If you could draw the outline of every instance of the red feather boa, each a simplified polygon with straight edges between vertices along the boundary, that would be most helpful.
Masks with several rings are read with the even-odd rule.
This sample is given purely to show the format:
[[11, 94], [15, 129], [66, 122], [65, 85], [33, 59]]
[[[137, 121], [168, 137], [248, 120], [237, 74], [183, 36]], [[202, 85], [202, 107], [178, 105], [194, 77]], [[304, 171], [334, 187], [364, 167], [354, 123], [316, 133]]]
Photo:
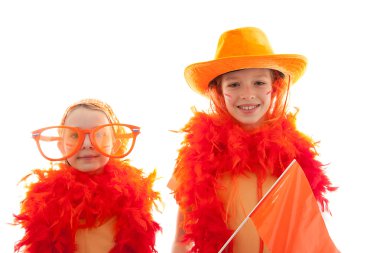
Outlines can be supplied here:
[[89, 175], [62, 164], [59, 170], [35, 170], [34, 174], [38, 177], [38, 182], [31, 184], [22, 205], [21, 213], [15, 216], [15, 223], [21, 225], [25, 230], [25, 236], [15, 245], [15, 252], [25, 248], [25, 252], [32, 253], [45, 253], [49, 252], [60, 253], [71, 253], [75, 251], [75, 234], [78, 228], [90, 228], [101, 224], [112, 217], [116, 217], [115, 246], [110, 252], [114, 253], [137, 252], [142, 253], [155, 252], [155, 233], [161, 229], [159, 224], [154, 221], [151, 214], [152, 208], [156, 201], [160, 199], [159, 194], [151, 189], [156, 176], [154, 172], [145, 178], [142, 171], [131, 166], [126, 162], [115, 162], [106, 165], [103, 173], [96, 175]]
[[293, 159], [297, 160], [303, 169], [313, 190], [315, 197], [324, 209], [328, 208], [328, 200], [323, 196], [325, 192], [334, 190], [323, 170], [323, 165], [316, 159], [317, 155], [315, 145], [309, 137], [296, 130], [295, 121], [295, 115], [289, 115], [285, 118], [253, 132], [246, 132], [234, 122], [222, 120], [216, 116], [198, 112], [183, 129], [186, 134], [180, 150], [174, 174], [178, 183], [174, 195], [184, 215], [185, 242], [193, 244], [191, 252], [215, 252], [220, 249], [230, 236], [232, 232], [227, 227], [223, 219], [225, 212], [223, 205], [218, 199], [216, 193], [218, 186], [217, 181], [218, 175], [228, 171], [235, 175], [247, 172], [253, 172], [258, 176], [259, 182], [263, 182], [267, 174], [279, 177]]

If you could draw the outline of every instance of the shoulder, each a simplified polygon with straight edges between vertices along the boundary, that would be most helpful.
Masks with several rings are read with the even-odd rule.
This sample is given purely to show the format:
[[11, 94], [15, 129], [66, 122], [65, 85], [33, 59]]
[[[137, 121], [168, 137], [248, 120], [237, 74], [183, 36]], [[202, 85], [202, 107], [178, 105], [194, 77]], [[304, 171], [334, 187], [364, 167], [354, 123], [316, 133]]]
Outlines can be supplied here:
[[153, 184], [156, 180], [156, 170], [150, 173], [146, 173], [142, 168], [138, 168], [130, 164], [128, 160], [118, 161], [112, 164], [113, 169], [112, 170], [115, 177], [113, 181], [119, 182], [122, 184], [128, 185], [132, 187], [137, 190], [141, 189], [142, 190], [146, 190], [147, 188], [151, 188]]
[[209, 126], [214, 125], [214, 121], [213, 118], [215, 118], [211, 115], [203, 112], [195, 112], [193, 116], [191, 117], [182, 130], [184, 132], [190, 132], [196, 128], [203, 128]]
[[215, 114], [210, 114], [202, 112], [196, 112], [193, 117], [191, 117], [185, 126], [181, 130], [182, 133], [184, 133], [185, 144], [194, 143], [204, 142], [208, 142], [211, 140], [220, 139], [220, 135], [225, 133], [227, 131], [232, 128], [230, 122], [225, 119], [223, 119], [219, 116]]
[[54, 186], [61, 183], [65, 184], [63, 183], [69, 180], [73, 177], [68, 172], [66, 169], [48, 168], [46, 169], [34, 169], [31, 173], [24, 177], [21, 181], [25, 183], [29, 189], [40, 190]]

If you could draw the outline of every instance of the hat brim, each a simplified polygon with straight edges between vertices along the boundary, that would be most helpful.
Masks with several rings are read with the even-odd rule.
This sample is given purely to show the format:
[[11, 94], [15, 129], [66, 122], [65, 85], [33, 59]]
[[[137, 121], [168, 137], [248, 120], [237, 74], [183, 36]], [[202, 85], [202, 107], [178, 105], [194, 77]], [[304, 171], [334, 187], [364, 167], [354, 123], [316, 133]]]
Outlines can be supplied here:
[[236, 57], [222, 58], [210, 61], [197, 63], [189, 65], [185, 70], [185, 78], [189, 86], [196, 92], [202, 95], [207, 96], [208, 85], [215, 77], [228, 72], [241, 69], [254, 68], [265, 68], [277, 70], [281, 72], [290, 79], [291, 84], [294, 84], [303, 74], [307, 64], [307, 60], [305, 56], [294, 54], [280, 54], [276, 55], [254, 56], [240, 56]]

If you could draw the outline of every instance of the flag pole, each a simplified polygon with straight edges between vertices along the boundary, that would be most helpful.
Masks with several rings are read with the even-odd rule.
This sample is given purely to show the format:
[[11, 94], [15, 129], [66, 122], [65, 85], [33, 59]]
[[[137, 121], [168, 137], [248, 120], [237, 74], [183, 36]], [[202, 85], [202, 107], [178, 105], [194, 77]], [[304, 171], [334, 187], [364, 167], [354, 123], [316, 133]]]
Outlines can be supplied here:
[[218, 253], [222, 253], [223, 251], [228, 245], [236, 235], [242, 228], [245, 224], [250, 218], [250, 217], [256, 209], [274, 187], [277, 183], [283, 176], [287, 170], [289, 170], [295, 162], [296, 160], [294, 159], [289, 165], [287, 168], [280, 176], [276, 181], [265, 194], [259, 201], [255, 207], [254, 205], [254, 207], [241, 223], [231, 236], [229, 238], [218, 252]]
[[223, 251], [228, 245], [231, 241], [241, 229], [249, 219], [251, 215], [256, 208], [256, 206], [255, 206], [250, 213], [246, 217], [239, 226], [230, 237], [223, 246], [218, 252], [218, 253], [222, 253]]

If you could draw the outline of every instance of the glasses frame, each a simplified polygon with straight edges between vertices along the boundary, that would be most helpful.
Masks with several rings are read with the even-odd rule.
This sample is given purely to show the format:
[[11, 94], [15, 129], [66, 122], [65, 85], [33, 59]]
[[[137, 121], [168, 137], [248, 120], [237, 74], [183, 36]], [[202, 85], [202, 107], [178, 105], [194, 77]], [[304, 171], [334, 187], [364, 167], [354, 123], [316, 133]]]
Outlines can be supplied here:
[[[96, 151], [105, 156], [111, 158], [121, 158], [125, 157], [130, 154], [133, 149], [134, 148], [137, 136], [140, 134], [140, 127], [132, 125], [126, 124], [105, 124], [89, 129], [84, 129], [77, 127], [61, 125], [57, 126], [52, 126], [39, 129], [32, 131], [32, 137], [36, 142], [39, 151], [42, 156], [46, 159], [50, 161], [60, 161], [65, 160], [70, 157], [77, 153], [82, 147], [84, 142], [85, 136], [88, 134], [92, 145]], [[126, 127], [130, 129], [132, 137], [132, 142], [131, 146], [129, 150], [126, 154], [120, 155], [110, 155], [106, 153], [99, 149], [94, 140], [95, 139], [94, 134], [99, 129], [107, 126], [118, 127], [118, 126], [122, 127]], [[40, 143], [40, 139], [41, 140], [45, 138], [46, 141], [57, 141], [52, 137], [42, 136], [41, 133], [46, 130], [55, 128], [65, 128], [77, 131], [79, 135], [78, 143], [79, 143], [75, 149], [67, 155], [59, 159], [47, 157], [42, 150]], [[47, 140], [46, 138], [51, 139]]]

